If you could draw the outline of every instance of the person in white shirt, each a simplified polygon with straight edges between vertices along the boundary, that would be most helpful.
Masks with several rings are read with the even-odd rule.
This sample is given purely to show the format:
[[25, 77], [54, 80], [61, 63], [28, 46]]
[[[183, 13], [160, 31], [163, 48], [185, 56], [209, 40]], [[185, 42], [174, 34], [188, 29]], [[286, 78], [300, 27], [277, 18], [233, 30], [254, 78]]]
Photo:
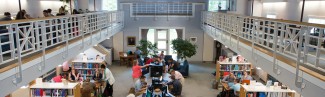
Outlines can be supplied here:
[[111, 71], [107, 68], [106, 67], [105, 65], [101, 65], [102, 73], [103, 71], [102, 75], [103, 73], [103, 78], [102, 78], [105, 82], [106, 80], [106, 86], [104, 90], [103, 97], [108, 97], [106, 96], [111, 97], [112, 97], [113, 93], [113, 85], [115, 81], [115, 79]]
[[184, 86], [185, 80], [181, 73], [179, 71], [173, 70], [170, 72], [172, 73], [170, 74], [175, 76], [175, 79], [179, 80], [182, 85]]

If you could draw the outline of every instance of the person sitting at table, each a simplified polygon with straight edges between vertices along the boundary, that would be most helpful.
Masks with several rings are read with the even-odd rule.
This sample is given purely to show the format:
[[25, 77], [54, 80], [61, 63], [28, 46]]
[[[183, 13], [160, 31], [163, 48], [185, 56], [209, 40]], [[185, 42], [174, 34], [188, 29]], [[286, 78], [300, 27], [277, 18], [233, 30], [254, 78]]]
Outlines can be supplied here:
[[138, 46], [137, 48], [136, 46], [136, 51], [135, 49], [134, 54], [139, 55], [143, 54], [142, 53], [141, 49], [140, 51]]
[[231, 72], [231, 73], [223, 78], [222, 82], [227, 83], [231, 82], [232, 84], [235, 80], [237, 78], [233, 75], [235, 74]]
[[157, 55], [154, 55], [153, 58], [148, 59], [145, 63], [146, 64], [150, 64], [154, 62], [158, 57]]
[[103, 74], [102, 76], [102, 72], [101, 74], [98, 68], [97, 70], [96, 68], [95, 73], [93, 76], [93, 80], [97, 81], [101, 81]]
[[52, 81], [56, 83], [59, 83], [63, 81], [61, 80], [65, 78], [65, 75], [62, 73], [59, 74], [59, 75], [52, 78]]
[[175, 79], [180, 81], [183, 86], [184, 86], [185, 79], [184, 78], [180, 72], [175, 70], [172, 70], [170, 74], [176, 77], [175, 78]]
[[172, 59], [168, 59], [167, 66], [168, 64], [168, 71], [172, 70], [170, 69], [175, 70], [179, 70], [179, 65], [176, 61]]
[[176, 97], [180, 97], [181, 95], [182, 89], [182, 85], [179, 80], [176, 80], [174, 75], [172, 75], [171, 78], [172, 81], [168, 83], [167, 83], [170, 87], [171, 85], [171, 92], [170, 93], [174, 95]]
[[128, 95], [125, 97], [136, 97], [135, 94], [135, 88], [130, 88]]
[[137, 81], [137, 80], [142, 74], [141, 69], [149, 66], [149, 64], [143, 66], [139, 66], [139, 64], [137, 60], [133, 60], [133, 64], [132, 71], [133, 71], [132, 75], [133, 81]]
[[135, 87], [134, 85], [135, 91], [136, 93], [145, 91], [146, 89], [147, 88], [143, 86], [147, 86], [143, 84], [146, 83], [146, 77], [145, 76], [141, 76], [140, 79], [138, 79], [135, 83]]
[[82, 83], [82, 86], [81, 95], [82, 93], [81, 97], [92, 97], [91, 94], [92, 93], [93, 93], [95, 89], [95, 85], [92, 83], [91, 83], [89, 78], [87, 79]]
[[241, 85], [239, 81], [241, 80], [237, 79], [234, 81], [234, 85], [230, 86], [229, 87], [229, 88], [234, 90], [234, 94], [237, 96], [239, 96], [239, 94], [235, 93], [240, 91], [240, 85]]
[[242, 82], [244, 80], [253, 80], [253, 78], [245, 71], [244, 70], [243, 75], [241, 78], [240, 82]]
[[72, 66], [71, 71], [69, 74], [69, 79], [68, 80], [72, 82], [76, 82], [79, 81], [80, 74], [74, 69], [74, 66], [73, 68]]

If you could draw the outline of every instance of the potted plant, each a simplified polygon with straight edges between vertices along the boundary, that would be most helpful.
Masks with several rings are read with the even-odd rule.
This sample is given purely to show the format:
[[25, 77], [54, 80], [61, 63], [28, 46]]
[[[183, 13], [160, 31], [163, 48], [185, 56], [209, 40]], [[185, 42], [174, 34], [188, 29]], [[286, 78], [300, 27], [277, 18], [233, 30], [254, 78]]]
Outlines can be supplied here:
[[198, 47], [194, 44], [193, 44], [188, 40], [184, 40], [180, 38], [179, 38], [172, 40], [172, 49], [174, 49], [174, 50], [177, 54], [178, 59], [184, 59], [189, 58], [193, 56], [197, 53], [196, 48]]
[[140, 54], [145, 57], [147, 57], [149, 55], [155, 55], [158, 51], [157, 52], [158, 47], [157, 49], [157, 43], [151, 43], [150, 41], [144, 40], [140, 40], [139, 43], [140, 44], [136, 47], [143, 52]]

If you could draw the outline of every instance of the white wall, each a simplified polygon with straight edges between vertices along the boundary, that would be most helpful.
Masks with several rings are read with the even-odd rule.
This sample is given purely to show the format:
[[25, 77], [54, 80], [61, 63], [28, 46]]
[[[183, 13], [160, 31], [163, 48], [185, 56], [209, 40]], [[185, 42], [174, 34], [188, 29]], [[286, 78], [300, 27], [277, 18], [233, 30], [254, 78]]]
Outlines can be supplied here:
[[[70, 6], [70, 4], [67, 4], [58, 0], [21, 0], [21, 3], [22, 9], [25, 9], [29, 15], [30, 15], [35, 18], [42, 17], [43, 17], [43, 13], [42, 15], [43, 10], [48, 9], [52, 9], [52, 14], [56, 14], [61, 6], [66, 5]], [[8, 12], [12, 13], [12, 17], [13, 15], [14, 17], [19, 10], [19, 5], [18, 0], [1, 0], [0, 7], [0, 15], [3, 15], [4, 12]], [[73, 2], [72, 3], [73, 5]]]
[[[287, 0], [287, 2], [259, 2], [261, 1], [255, 2], [254, 7], [254, 16], [257, 16], [266, 17], [267, 14], [275, 14], [277, 15], [277, 19], [283, 19], [296, 21], [300, 21], [301, 10], [302, 5], [302, 1], [296, 0]], [[324, 14], [325, 8], [325, 1], [310, 1], [306, 0], [305, 6], [304, 17], [303, 21], [306, 22], [308, 21], [308, 17], [314, 16], [319, 17], [325, 17], [325, 12]], [[261, 9], [261, 14], [258, 13], [260, 12], [259, 10]], [[263, 6], [260, 6], [261, 5]]]
[[119, 52], [123, 52], [124, 50], [124, 44], [123, 46], [124, 40], [123, 42], [124, 38], [123, 39], [124, 35], [124, 32], [120, 32], [116, 34], [113, 36], [113, 45], [114, 59], [112, 60], [119, 60]]
[[[196, 6], [195, 9], [195, 17], [190, 17], [192, 18], [186, 17], [170, 17], [168, 21], [167, 22], [167, 17], [160, 17], [155, 20], [154, 17], [136, 17], [139, 19], [135, 20], [134, 21], [134, 17], [130, 17], [130, 5], [126, 4], [122, 6], [125, 14], [125, 26], [123, 31], [124, 33], [124, 37], [118, 40], [123, 41], [124, 45], [124, 51], [128, 51], [129, 50], [134, 51], [136, 47], [128, 47], [125, 40], [126, 40], [128, 36], [134, 36], [136, 37], [136, 41], [139, 41], [139, 31], [140, 27], [154, 27], [152, 28], [159, 27], [164, 27], [169, 28], [178, 27], [185, 28], [185, 39], [189, 39], [191, 37], [197, 37], [197, 40], [196, 45], [198, 46], [197, 50], [197, 54], [187, 60], [191, 61], [202, 61], [203, 59], [203, 50], [204, 44], [203, 46], [204, 37], [203, 39], [204, 34], [203, 30], [200, 27], [201, 15], [201, 11], [204, 10], [204, 6], [200, 5]], [[114, 47], [114, 52], [116, 49], [114, 45]], [[213, 53], [213, 51], [210, 52]], [[114, 44], [115, 46], [115, 41]]]
[[204, 40], [203, 55], [203, 61], [214, 61], [214, 54], [215, 54], [213, 50], [214, 50], [215, 46], [214, 45], [214, 39], [208, 35], [209, 34], [204, 33]]

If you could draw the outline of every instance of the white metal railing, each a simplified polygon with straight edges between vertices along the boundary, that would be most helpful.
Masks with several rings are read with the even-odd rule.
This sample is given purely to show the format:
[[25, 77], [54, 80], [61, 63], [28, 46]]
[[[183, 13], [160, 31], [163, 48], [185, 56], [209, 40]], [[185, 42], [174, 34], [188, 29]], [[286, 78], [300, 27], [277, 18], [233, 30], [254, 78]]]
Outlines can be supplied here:
[[[124, 13], [121, 11], [108, 12], [104, 11], [102, 12], [98, 12], [66, 16], [45, 18], [38, 19], [22, 20], [6, 22], [0, 22], [0, 38], [1, 36], [0, 45], [0, 68], [11, 64], [5, 64], [18, 59], [18, 66], [19, 72], [17, 77], [20, 78], [21, 76], [21, 70], [22, 58], [36, 53], [41, 51], [43, 54], [43, 62], [45, 59], [45, 49], [51, 48], [64, 44], [69, 45], [69, 41], [74, 39], [81, 38], [83, 42], [86, 35], [92, 38], [97, 38], [103, 36], [92, 36], [95, 32], [106, 28], [108, 30], [106, 35], [113, 34], [112, 31], [124, 28]], [[40, 66], [40, 69], [44, 68], [45, 64], [44, 62], [43, 66]], [[68, 45], [65, 52], [68, 52]]]
[[141, 2], [139, 3], [132, 3], [132, 7], [131, 14], [133, 16], [192, 16], [193, 14], [193, 3], [187, 2]]
[[[214, 12], [202, 12], [202, 28], [209, 34], [214, 37], [220, 37], [222, 41], [223, 39], [228, 38], [235, 40], [239, 42], [239, 39], [243, 39], [252, 42], [251, 46], [259, 46], [274, 52], [273, 53], [273, 57], [276, 57], [278, 55], [286, 56], [291, 59], [296, 60], [296, 76], [298, 83], [298, 75], [302, 73], [299, 72], [300, 64], [311, 68], [308, 69], [314, 70], [323, 75], [325, 70], [325, 40], [324, 35], [325, 25], [312, 24], [283, 20], [270, 19], [257, 17], [243, 16], [235, 14], [220, 13]], [[274, 72], [278, 71], [277, 70], [276, 58], [274, 58]]]

